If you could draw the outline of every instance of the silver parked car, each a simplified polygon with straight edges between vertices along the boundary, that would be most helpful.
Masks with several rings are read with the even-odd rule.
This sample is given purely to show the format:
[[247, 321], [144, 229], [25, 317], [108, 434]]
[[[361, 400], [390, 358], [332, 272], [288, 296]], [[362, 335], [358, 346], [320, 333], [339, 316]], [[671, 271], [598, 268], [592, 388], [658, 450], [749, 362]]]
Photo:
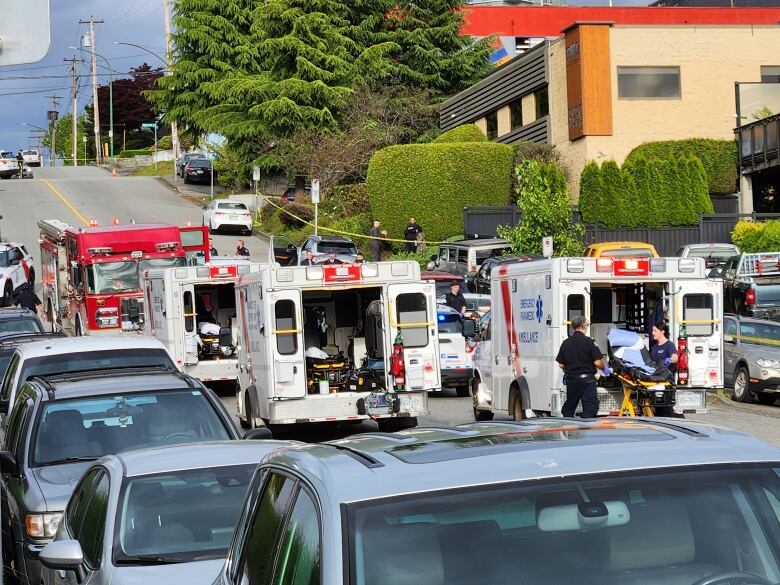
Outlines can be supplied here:
[[[55, 540], [41, 551], [40, 557], [43, 564], [42, 578], [45, 585], [59, 585], [65, 582], [84, 582], [90, 585], [167, 584], [210, 584], [220, 570], [248, 487], [258, 463], [271, 451], [294, 443], [269, 440], [265, 441], [197, 443], [132, 451], [107, 456], [94, 463], [86, 472], [75, 489], [66, 509]], [[58, 576], [59, 571], [66, 571], [66, 580]]]
[[746, 317], [726, 313], [724, 321], [724, 383], [733, 387], [735, 399], [741, 402], [751, 402], [756, 399], [763, 404], [773, 404], [780, 396], [780, 322]]
[[506, 585], [743, 584], [766, 585], [780, 582], [780, 451], [743, 433], [672, 419], [605, 418], [596, 420], [546, 419], [519, 422], [475, 423], [449, 428], [420, 428], [397, 434], [364, 434], [337, 441], [279, 450], [269, 456], [256, 473], [224, 565], [214, 585], [264, 584], [329, 585]]

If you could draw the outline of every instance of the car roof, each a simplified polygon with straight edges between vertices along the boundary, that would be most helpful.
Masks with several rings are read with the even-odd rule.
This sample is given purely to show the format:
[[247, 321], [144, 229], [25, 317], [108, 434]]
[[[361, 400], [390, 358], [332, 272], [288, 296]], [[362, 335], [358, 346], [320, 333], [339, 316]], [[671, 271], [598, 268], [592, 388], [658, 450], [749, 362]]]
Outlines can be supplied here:
[[108, 456], [121, 462], [126, 478], [166, 472], [246, 464], [258, 464], [269, 453], [275, 450], [298, 445], [296, 441], [265, 440], [256, 440], [199, 442], [126, 451], [119, 454]]
[[610, 242], [602, 242], [589, 244], [586, 249], [597, 249], [617, 247], [622, 248], [638, 248], [647, 249], [654, 248], [653, 245], [645, 242], [629, 241], [612, 241]]
[[688, 249], [705, 248], [718, 247], [735, 249], [739, 247], [734, 244], [725, 242], [721, 243], [701, 243], [689, 244], [683, 247]]
[[754, 317], [745, 316], [731, 313], [724, 313], [724, 319], [726, 317], [735, 319], [741, 322], [753, 322], [761, 324], [772, 325], [779, 326], [780, 322], [774, 320], [766, 319], [762, 319]]
[[31, 311], [25, 308], [9, 308], [7, 309], [0, 309], [0, 320], [7, 320], [30, 319], [36, 319], [36, 315]]
[[352, 239], [348, 237], [343, 236], [329, 235], [324, 236], [320, 235], [312, 235], [308, 237], [310, 240], [318, 242], [341, 242], [354, 243]]
[[0, 251], [4, 251], [8, 250], [12, 248], [20, 248], [24, 246], [23, 244], [14, 242], [0, 242]]
[[154, 367], [140, 368], [121, 368], [113, 370], [91, 370], [51, 375], [35, 376], [29, 380], [42, 385], [47, 392], [44, 396], [44, 400], [110, 395], [117, 393], [119, 388], [123, 394], [161, 390], [191, 389], [195, 392], [202, 392], [203, 388], [195, 379], [163, 367]]
[[100, 335], [96, 336], [64, 337], [48, 339], [43, 341], [29, 343], [19, 347], [20, 351], [25, 359], [37, 357], [44, 355], [76, 353], [99, 351], [106, 351], [126, 349], [158, 349], [167, 351], [164, 345], [157, 339], [139, 335]]
[[269, 463], [291, 468], [316, 483], [327, 482], [330, 495], [341, 503], [469, 486], [636, 470], [736, 463], [770, 463], [780, 465], [780, 450], [748, 435], [725, 428], [673, 419], [611, 418], [588, 420], [543, 418], [520, 422], [507, 421], [465, 424], [456, 427], [418, 428], [393, 434], [369, 433], [326, 443], [308, 445], [278, 452], [269, 458]]
[[499, 238], [487, 238], [483, 239], [478, 239], [460, 240], [452, 242], [444, 242], [439, 246], [475, 247], [487, 246], [505, 246], [509, 244], [506, 240]]

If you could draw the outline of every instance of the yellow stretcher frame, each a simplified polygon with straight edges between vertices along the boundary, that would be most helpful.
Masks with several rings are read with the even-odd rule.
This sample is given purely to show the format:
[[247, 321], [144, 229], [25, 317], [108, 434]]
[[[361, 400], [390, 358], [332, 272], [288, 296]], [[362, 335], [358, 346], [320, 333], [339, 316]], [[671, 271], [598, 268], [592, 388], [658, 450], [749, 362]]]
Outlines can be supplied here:
[[[655, 410], [647, 396], [642, 397], [639, 391], [640, 387], [647, 389], [651, 386], [662, 384], [667, 385], [662, 382], [649, 382], [635, 381], [622, 375], [617, 375], [618, 380], [620, 381], [623, 392], [623, 399], [617, 416], [629, 416], [633, 417], [638, 416], [637, 411], [641, 411], [641, 416], [650, 417], [655, 417]], [[673, 388], [673, 384], [669, 383], [669, 387]], [[641, 398], [642, 403], [639, 402]]]

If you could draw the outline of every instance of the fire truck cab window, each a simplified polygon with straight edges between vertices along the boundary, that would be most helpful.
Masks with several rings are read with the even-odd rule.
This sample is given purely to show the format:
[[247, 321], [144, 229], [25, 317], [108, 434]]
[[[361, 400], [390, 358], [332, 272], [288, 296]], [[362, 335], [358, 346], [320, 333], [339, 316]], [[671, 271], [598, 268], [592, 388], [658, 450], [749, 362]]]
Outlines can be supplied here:
[[403, 340], [404, 347], [424, 347], [428, 345], [428, 324], [427, 305], [425, 296], [420, 293], [406, 293], [398, 295], [396, 299], [396, 321], [402, 334]]
[[121, 261], [119, 262], [109, 262], [94, 264], [87, 267], [87, 281], [90, 292], [94, 294], [117, 293], [115, 292], [138, 290], [138, 269], [137, 264], [133, 261]]
[[712, 322], [714, 318], [713, 296], [708, 294], [692, 294], [683, 296], [683, 319], [688, 337], [703, 336], [712, 336], [714, 324]]
[[193, 299], [193, 293], [190, 291], [185, 291], [183, 295], [184, 323], [186, 332], [190, 333], [194, 332], [195, 314]]
[[297, 327], [295, 313], [295, 303], [291, 300], [280, 300], [275, 303], [275, 327], [277, 342], [277, 350], [280, 355], [289, 355], [297, 353], [298, 349], [297, 344]]

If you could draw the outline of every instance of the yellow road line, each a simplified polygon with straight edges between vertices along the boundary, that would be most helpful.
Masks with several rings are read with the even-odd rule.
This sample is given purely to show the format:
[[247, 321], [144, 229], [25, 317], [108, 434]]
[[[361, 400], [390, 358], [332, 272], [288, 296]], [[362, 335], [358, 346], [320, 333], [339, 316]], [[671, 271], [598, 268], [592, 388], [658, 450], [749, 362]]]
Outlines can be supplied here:
[[45, 179], [40, 179], [70, 210], [85, 226], [89, 226], [89, 222], [71, 203], [52, 183]]

